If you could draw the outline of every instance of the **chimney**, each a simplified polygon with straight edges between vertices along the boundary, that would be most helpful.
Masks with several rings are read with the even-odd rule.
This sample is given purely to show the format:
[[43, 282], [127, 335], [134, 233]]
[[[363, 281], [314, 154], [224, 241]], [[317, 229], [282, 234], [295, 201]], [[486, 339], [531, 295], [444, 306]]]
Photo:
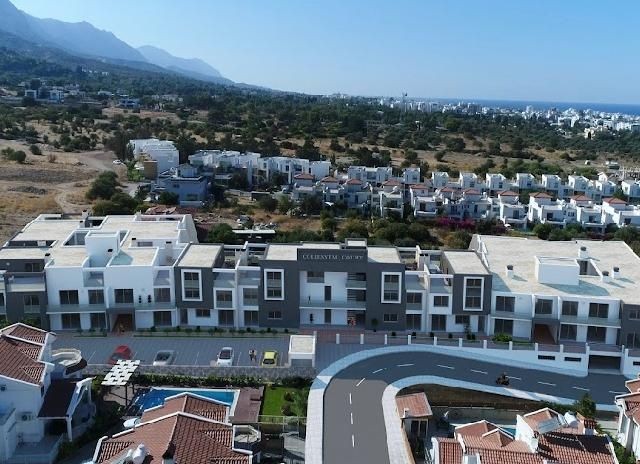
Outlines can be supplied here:
[[508, 264], [506, 267], [506, 277], [510, 279], [513, 279], [514, 273], [514, 267], [512, 264]]
[[612, 279], [616, 279], [621, 277], [620, 269], [618, 266], [614, 266], [612, 269], [611, 275]]
[[580, 246], [578, 257], [583, 259], [587, 259], [588, 257], [587, 247], [585, 246]]
[[404, 408], [403, 410], [403, 414], [402, 419], [405, 419], [409, 417], [409, 412], [410, 412], [409, 408]]
[[165, 452], [163, 453], [162, 458], [162, 464], [175, 464], [174, 456], [175, 452], [175, 444], [172, 442], [170, 442]]
[[602, 271], [601, 276], [601, 281], [607, 283], [605, 282], [610, 282], [611, 278], [610, 279], [609, 271]]
[[107, 255], [112, 255], [113, 253], [113, 249], [111, 248], [110, 247], [107, 251]]

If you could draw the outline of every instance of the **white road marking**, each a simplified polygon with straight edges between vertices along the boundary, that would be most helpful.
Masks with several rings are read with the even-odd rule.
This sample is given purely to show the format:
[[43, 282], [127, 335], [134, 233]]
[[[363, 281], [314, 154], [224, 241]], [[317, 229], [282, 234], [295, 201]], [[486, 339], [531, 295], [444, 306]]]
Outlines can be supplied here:
[[618, 395], [621, 394], [626, 394], [627, 392], [611, 391], [608, 392], [614, 394]]
[[589, 391], [589, 389], [587, 388], [573, 386], [572, 388], [583, 391]]
[[352, 447], [355, 448], [355, 438], [353, 434], [352, 435]]
[[507, 376], [507, 378], [511, 380], [511, 379], [514, 380], [523, 380], [519, 377], [511, 376]]
[[242, 365], [240, 363], [240, 360], [242, 356], [242, 351], [240, 351], [236, 360], [236, 365], [238, 366]]
[[353, 413], [350, 413], [350, 420], [352, 426], [353, 424]]
[[352, 402], [352, 395], [353, 394], [349, 393], [349, 403], [351, 406]]
[[556, 386], [556, 384], [552, 383], [538, 381], [537, 383], [544, 385], [551, 386]]
[[378, 373], [384, 370], [385, 370], [385, 368], [382, 368], [378, 369], [372, 372], [374, 374]]
[[357, 388], [359, 386], [364, 382], [365, 378], [362, 378], [356, 385]]
[[438, 363], [437, 367], [439, 367], [454, 370], [452, 369], [456, 369], [454, 367], [445, 365], [439, 365]]
[[91, 355], [87, 360], [87, 362], [89, 365], [91, 361], [96, 352], [94, 350]]
[[199, 354], [199, 350], [196, 354], [195, 361], [194, 360], [194, 365], [198, 365], [197, 361], [198, 361]]
[[396, 366], [398, 367], [405, 367], [414, 366], [414, 364], [412, 363], [408, 363], [404, 364], [400, 364]]
[[479, 370], [471, 369], [471, 372], [477, 373], [485, 375], [488, 375], [488, 372]]

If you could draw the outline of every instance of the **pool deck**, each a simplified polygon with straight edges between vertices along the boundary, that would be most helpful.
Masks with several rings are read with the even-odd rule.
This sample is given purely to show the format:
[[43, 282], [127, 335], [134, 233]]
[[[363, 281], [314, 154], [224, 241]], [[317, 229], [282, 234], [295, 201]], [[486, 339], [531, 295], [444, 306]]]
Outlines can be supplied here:
[[233, 424], [253, 424], [258, 422], [259, 415], [264, 393], [264, 387], [262, 386], [258, 388], [248, 388], [250, 387], [241, 388], [238, 396], [234, 413], [230, 420]]

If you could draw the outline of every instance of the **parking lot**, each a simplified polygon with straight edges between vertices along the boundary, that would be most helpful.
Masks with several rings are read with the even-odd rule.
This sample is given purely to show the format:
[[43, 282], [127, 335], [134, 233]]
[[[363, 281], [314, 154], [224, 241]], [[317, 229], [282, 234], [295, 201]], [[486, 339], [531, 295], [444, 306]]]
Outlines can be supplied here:
[[[238, 366], [260, 365], [264, 351], [278, 351], [278, 366], [286, 365], [288, 352], [289, 336], [283, 336], [258, 338], [222, 337], [198, 337], [194, 336], [176, 337], [135, 337], [131, 335], [120, 335], [110, 334], [106, 337], [96, 337], [80, 336], [60, 333], [54, 344], [54, 349], [63, 348], [74, 348], [79, 349], [89, 364], [105, 364], [117, 346], [124, 345], [130, 347], [133, 353], [133, 359], [138, 359], [144, 364], [151, 364], [157, 352], [161, 350], [174, 350], [176, 354], [173, 364], [184, 366], [209, 366], [211, 362], [216, 360], [218, 354], [223, 347], [231, 347], [234, 351], [234, 360], [233, 365]], [[253, 364], [248, 357], [250, 349], [257, 350], [257, 361]]]

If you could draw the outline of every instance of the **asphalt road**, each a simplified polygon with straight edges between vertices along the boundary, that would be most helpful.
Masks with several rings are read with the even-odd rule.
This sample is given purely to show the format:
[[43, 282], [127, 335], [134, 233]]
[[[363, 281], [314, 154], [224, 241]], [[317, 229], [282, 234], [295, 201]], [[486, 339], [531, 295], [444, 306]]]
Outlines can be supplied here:
[[385, 425], [382, 407], [382, 395], [387, 385], [403, 378], [420, 375], [430, 375], [494, 386], [496, 378], [505, 370], [510, 379], [510, 388], [533, 393], [541, 393], [565, 398], [578, 399], [587, 391], [598, 404], [613, 404], [614, 396], [624, 392], [624, 376], [617, 374], [590, 374], [586, 377], [578, 377], [537, 370], [516, 368], [477, 360], [426, 352], [403, 352], [383, 355], [356, 363], [339, 372], [330, 382], [324, 394], [323, 447], [323, 463], [328, 464], [348, 463], [353, 464], [389, 463]]

